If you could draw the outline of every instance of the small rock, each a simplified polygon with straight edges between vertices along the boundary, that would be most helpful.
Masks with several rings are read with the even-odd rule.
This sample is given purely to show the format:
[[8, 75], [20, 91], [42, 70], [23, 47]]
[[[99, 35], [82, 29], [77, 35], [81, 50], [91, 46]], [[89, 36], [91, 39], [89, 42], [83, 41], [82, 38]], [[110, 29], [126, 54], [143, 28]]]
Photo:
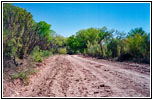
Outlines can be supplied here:
[[100, 92], [94, 92], [94, 94], [98, 94]]
[[101, 85], [99, 86], [101, 87], [105, 87], [105, 85], [103, 84]]

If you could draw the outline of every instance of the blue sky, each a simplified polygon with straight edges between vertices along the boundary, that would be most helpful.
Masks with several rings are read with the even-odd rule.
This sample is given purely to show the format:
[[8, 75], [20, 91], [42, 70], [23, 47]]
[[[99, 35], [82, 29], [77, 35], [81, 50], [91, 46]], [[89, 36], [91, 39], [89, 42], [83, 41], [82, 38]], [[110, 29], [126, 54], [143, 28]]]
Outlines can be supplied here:
[[13, 5], [23, 8], [24, 8], [33, 15], [33, 19], [37, 22], [42, 21], [46, 21], [47, 23], [52, 25], [51, 28], [52, 29], [58, 34], [62, 35], [66, 37], [71, 36], [71, 35], [76, 33], [78, 30], [82, 29], [86, 29], [91, 27], [98, 28], [105, 26], [109, 29], [116, 29], [122, 32], [127, 32], [134, 28], [138, 27], [142, 27], [146, 32], [150, 32], [150, 4], [148, 3], [13, 3]]

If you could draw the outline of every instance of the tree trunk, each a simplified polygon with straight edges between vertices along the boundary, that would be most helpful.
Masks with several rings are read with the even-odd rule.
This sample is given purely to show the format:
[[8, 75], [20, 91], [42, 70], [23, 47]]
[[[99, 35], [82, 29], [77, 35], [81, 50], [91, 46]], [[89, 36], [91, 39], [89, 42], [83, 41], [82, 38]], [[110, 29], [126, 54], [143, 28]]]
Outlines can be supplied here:
[[100, 57], [103, 58], [103, 52], [102, 43], [100, 41], [100, 43], [101, 55]]

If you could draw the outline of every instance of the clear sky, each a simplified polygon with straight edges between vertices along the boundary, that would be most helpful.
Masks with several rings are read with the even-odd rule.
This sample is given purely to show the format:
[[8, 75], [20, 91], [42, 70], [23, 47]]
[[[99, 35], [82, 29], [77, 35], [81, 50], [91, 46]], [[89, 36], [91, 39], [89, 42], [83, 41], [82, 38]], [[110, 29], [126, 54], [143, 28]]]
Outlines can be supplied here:
[[37, 22], [42, 21], [46, 21], [47, 23], [52, 25], [51, 28], [52, 29], [58, 34], [62, 35], [66, 37], [71, 36], [71, 35], [76, 33], [78, 30], [82, 29], [86, 29], [91, 27], [98, 28], [105, 26], [109, 29], [116, 29], [122, 32], [129, 32], [132, 28], [141, 27], [147, 32], [150, 32], [150, 4], [148, 3], [13, 3], [13, 5], [23, 8], [24, 8], [33, 15], [33, 19]]

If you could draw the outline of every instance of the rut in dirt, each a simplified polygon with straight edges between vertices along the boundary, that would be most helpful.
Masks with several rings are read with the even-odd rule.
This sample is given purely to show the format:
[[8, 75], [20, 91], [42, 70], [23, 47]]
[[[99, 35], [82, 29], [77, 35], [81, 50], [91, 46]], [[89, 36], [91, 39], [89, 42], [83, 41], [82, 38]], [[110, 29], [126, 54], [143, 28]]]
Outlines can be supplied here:
[[128, 65], [120, 63], [115, 63], [108, 61], [103, 61], [103, 62], [96, 60], [91, 59], [82, 57], [77, 55], [58, 55], [49, 58], [45, 60], [43, 65], [39, 67], [39, 72], [35, 75], [30, 78], [30, 84], [27, 86], [22, 86], [19, 88], [14, 88], [18, 86], [13, 86], [12, 91], [10, 94], [7, 90], [9, 88], [10, 92], [12, 90], [4, 84], [5, 91], [3, 91], [3, 95], [5, 96], [18, 97], [149, 97], [150, 95], [150, 77], [148, 73], [149, 70], [147, 66], [145, 70], [143, 68], [141, 69], [147, 72], [142, 72], [135, 70], [133, 70], [131, 65]]

